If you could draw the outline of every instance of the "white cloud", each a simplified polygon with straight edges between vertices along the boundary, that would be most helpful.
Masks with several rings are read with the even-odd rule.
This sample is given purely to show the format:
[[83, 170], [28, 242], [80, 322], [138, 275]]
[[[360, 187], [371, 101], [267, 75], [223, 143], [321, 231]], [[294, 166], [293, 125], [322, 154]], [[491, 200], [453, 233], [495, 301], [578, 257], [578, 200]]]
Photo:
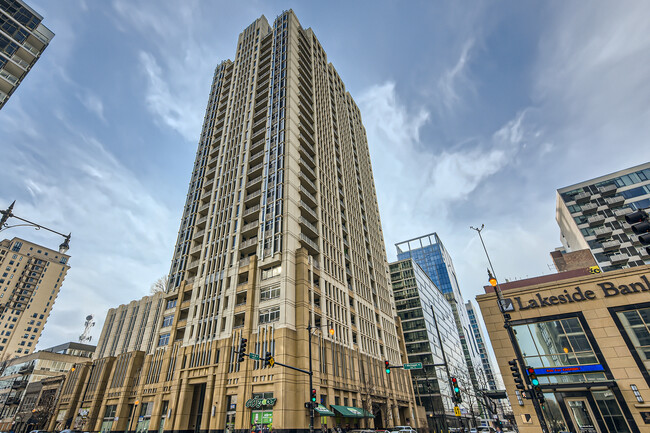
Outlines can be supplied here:
[[[96, 138], [72, 129], [65, 115], [61, 115], [60, 128], [45, 134], [36, 126], [37, 140], [30, 140], [28, 146], [12, 143], [5, 148], [7, 166], [4, 175], [11, 179], [18, 179], [17, 185], [12, 188], [12, 196], [6, 196], [7, 191], [0, 192], [0, 202], [8, 203], [17, 198], [14, 214], [64, 233], [72, 232], [70, 270], [38, 347], [46, 347], [65, 341], [76, 341], [86, 315], [93, 312], [99, 321], [94, 334], [100, 333], [106, 309], [145, 295], [151, 282], [168, 271], [169, 257], [177, 229], [175, 213], [163, 206], [154, 194], [146, 189], [135, 174], [128, 169]], [[14, 228], [2, 235], [24, 237], [56, 250], [61, 238], [43, 230], [35, 232], [28, 228]]]
[[104, 106], [102, 100], [96, 95], [91, 92], [86, 90], [86, 91], [77, 94], [77, 98], [81, 101], [85, 108], [96, 115], [99, 119], [106, 123], [106, 120], [104, 116]]
[[451, 110], [461, 102], [458, 87], [462, 85], [469, 86], [469, 81], [466, 76], [467, 68], [470, 58], [470, 54], [475, 42], [474, 38], [469, 38], [463, 45], [458, 60], [454, 66], [448, 69], [443, 73], [438, 82], [438, 87], [440, 94], [440, 99], [447, 110]]

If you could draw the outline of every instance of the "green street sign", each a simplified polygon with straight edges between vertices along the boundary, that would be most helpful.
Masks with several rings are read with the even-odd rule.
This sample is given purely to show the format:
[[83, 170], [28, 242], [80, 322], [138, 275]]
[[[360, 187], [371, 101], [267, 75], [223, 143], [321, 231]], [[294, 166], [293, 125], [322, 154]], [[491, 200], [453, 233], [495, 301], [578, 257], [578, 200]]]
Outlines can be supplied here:
[[259, 355], [254, 353], [250, 353], [249, 356], [250, 359], [255, 360], [260, 360], [260, 356]]
[[420, 362], [416, 362], [418, 363], [408, 363], [403, 365], [404, 370], [418, 369], [422, 369], [423, 367], [422, 363]]

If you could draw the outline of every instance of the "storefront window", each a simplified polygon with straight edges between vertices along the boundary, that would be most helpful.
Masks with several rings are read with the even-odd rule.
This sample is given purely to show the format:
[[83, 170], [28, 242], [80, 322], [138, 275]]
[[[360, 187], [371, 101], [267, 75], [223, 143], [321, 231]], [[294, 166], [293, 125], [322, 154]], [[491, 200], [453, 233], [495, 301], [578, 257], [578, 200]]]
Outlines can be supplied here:
[[630, 310], [616, 312], [633, 346], [644, 365], [646, 370], [650, 372], [650, 308]]
[[542, 406], [547, 425], [551, 433], [557, 433], [569, 431], [562, 415], [561, 409], [554, 393], [543, 393], [546, 401], [544, 405]]
[[608, 428], [609, 433], [629, 433], [630, 431], [628, 426], [612, 391], [607, 390], [605, 391], [594, 391], [592, 394], [597, 404], [603, 418]]
[[[533, 323], [515, 326], [513, 328], [526, 365], [536, 368], [549, 367], [556, 367], [598, 364], [598, 360], [578, 318], [573, 317], [565, 319]], [[589, 381], [597, 381], [606, 379], [604, 373], [582, 373], [582, 374], [539, 376], [540, 382], [545, 383], [569, 383]]]

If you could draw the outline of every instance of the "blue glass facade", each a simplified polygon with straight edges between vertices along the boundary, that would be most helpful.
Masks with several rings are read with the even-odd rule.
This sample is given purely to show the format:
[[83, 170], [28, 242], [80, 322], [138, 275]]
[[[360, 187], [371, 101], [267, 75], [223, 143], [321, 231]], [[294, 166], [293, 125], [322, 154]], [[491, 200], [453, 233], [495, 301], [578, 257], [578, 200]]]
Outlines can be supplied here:
[[472, 383], [475, 384], [480, 383], [476, 377], [484, 377], [483, 365], [481, 360], [479, 348], [472, 331], [470, 321], [459, 286], [451, 257], [436, 233], [432, 233], [424, 236], [396, 244], [399, 260], [413, 259], [426, 273], [444, 295], [447, 301], [451, 305]]

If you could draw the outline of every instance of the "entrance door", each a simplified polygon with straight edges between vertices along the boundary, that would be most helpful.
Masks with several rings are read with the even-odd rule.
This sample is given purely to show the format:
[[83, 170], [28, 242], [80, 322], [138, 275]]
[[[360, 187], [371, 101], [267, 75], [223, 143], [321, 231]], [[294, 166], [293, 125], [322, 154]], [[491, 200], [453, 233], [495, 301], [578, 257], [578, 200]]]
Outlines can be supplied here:
[[602, 433], [598, 427], [596, 420], [587, 400], [584, 396], [579, 398], [566, 398], [565, 401], [566, 405], [573, 422], [576, 427], [576, 433]]

